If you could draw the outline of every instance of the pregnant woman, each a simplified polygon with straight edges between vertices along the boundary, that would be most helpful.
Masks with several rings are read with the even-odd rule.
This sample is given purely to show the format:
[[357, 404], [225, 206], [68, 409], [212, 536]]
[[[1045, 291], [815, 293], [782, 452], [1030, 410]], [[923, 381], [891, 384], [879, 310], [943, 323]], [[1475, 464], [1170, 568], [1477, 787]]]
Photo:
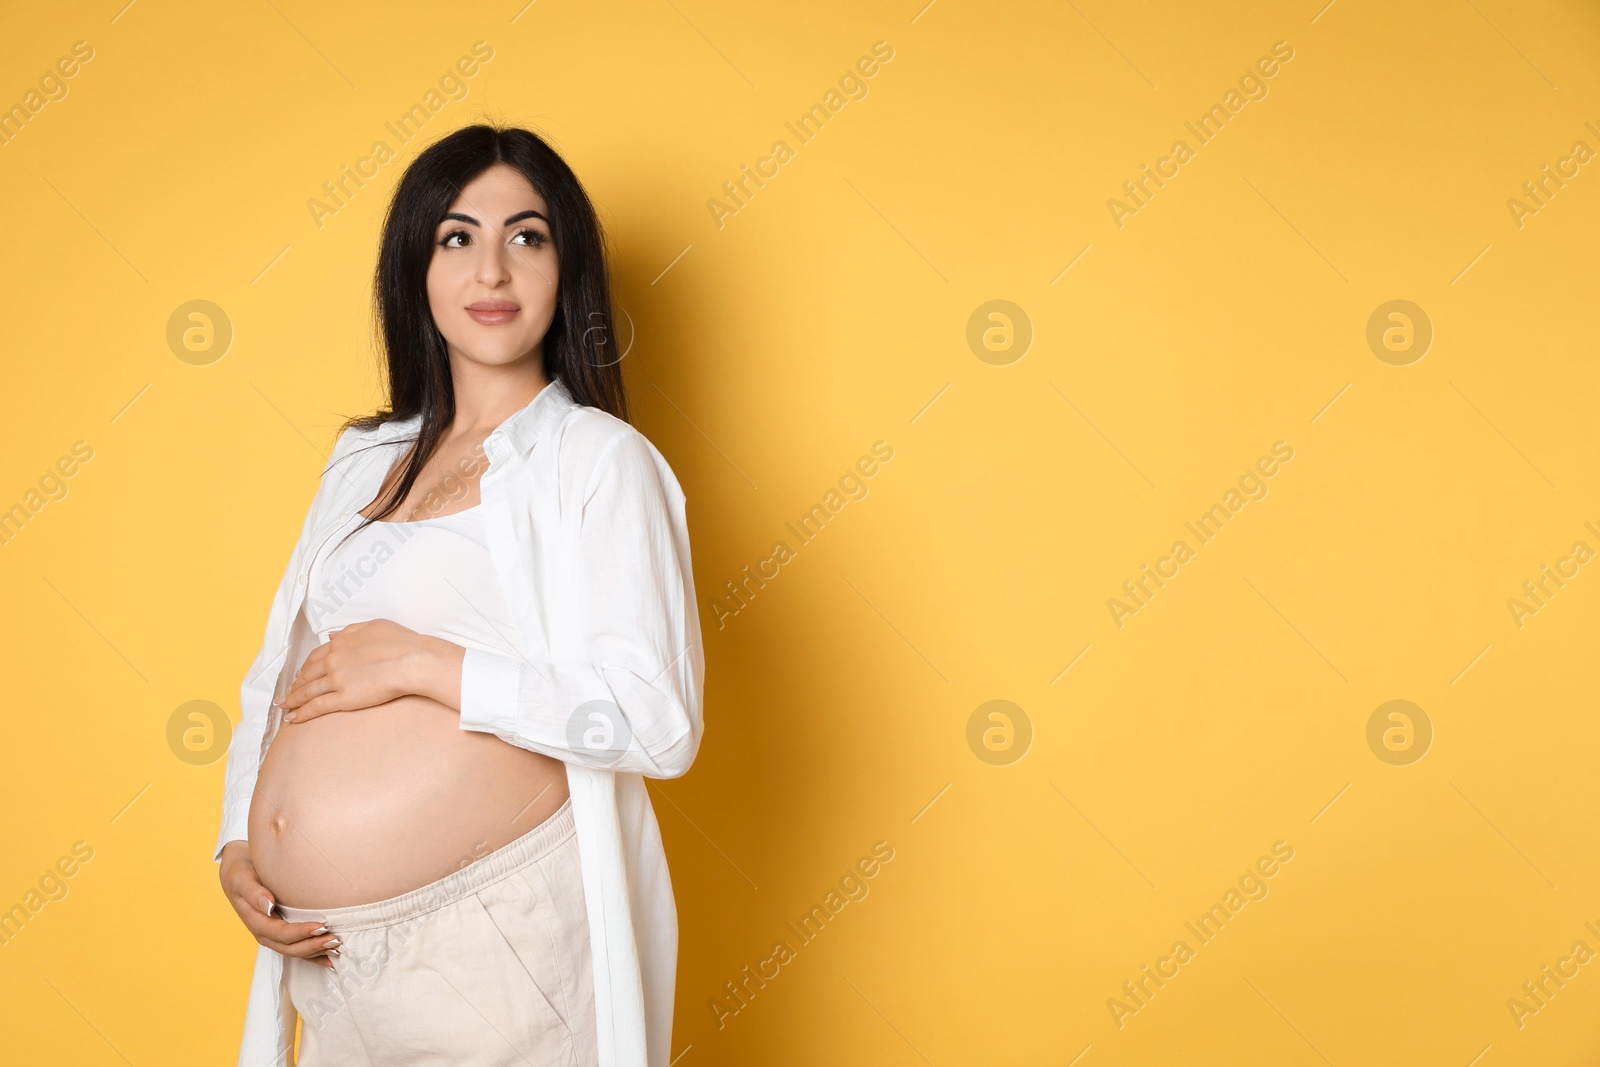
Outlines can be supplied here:
[[572, 170], [545, 142], [527, 130], [473, 125], [432, 144], [403, 173], [384, 223], [375, 282], [389, 403], [341, 432], [273, 602], [264, 643], [241, 687], [242, 716], [227, 757], [222, 824], [216, 847], [221, 885], [259, 946], [246, 1014], [240, 1065], [548, 1064], [665, 1067], [669, 1060], [677, 939], [676, 911], [661, 838], [643, 779], [685, 774], [701, 743], [703, 662], [682, 491], [661, 453], [628, 423], [603, 239], [596, 213]]

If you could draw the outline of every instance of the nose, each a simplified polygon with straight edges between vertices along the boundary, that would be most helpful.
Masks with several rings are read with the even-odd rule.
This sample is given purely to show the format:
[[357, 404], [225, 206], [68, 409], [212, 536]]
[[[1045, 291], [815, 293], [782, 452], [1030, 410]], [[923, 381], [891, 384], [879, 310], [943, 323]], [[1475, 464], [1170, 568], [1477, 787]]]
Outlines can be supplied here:
[[509, 258], [511, 253], [502, 239], [481, 241], [479, 245], [480, 252], [476, 263], [476, 280], [485, 287], [492, 288], [498, 286], [511, 278]]

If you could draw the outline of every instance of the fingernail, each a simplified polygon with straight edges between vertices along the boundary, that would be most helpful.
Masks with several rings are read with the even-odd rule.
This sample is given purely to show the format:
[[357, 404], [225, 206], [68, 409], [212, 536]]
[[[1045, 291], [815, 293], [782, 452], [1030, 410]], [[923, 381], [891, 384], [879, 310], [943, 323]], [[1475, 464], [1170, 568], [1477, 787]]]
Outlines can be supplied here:
[[342, 943], [338, 937], [336, 937], [325, 943], [324, 948], [330, 950], [336, 950]]
[[288, 722], [293, 722], [297, 721], [295, 713], [289, 712], [283, 716], [284, 720]]
[[317, 936], [329, 933], [329, 929], [325, 926], [319, 926], [318, 929], [314, 930], [312, 936]]
[[259, 899], [258, 903], [261, 908], [266, 914], [271, 915], [273, 906], [272, 902], [267, 896], [263, 895]]

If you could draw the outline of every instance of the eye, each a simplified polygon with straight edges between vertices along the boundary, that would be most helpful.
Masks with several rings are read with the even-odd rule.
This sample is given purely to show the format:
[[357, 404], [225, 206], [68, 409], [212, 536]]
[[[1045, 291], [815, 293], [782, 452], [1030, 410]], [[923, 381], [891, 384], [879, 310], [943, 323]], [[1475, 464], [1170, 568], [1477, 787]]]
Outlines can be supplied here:
[[[522, 242], [524, 247], [541, 248], [550, 241], [549, 237], [537, 229], [525, 228], [520, 230], [513, 236], [513, 240], [527, 239]], [[471, 235], [463, 229], [458, 228], [447, 233], [437, 242], [443, 248], [457, 248], [466, 247], [461, 243], [454, 243], [458, 237], [463, 242], [470, 241]]]

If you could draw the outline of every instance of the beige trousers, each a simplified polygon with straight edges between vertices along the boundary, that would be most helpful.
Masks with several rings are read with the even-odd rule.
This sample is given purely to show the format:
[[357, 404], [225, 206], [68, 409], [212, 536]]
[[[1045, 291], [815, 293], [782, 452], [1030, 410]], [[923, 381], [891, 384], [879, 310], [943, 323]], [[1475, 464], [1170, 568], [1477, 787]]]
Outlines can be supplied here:
[[342, 942], [331, 971], [307, 959], [284, 957], [288, 996], [301, 1018], [298, 1067], [403, 1067], [451, 1064], [588, 1067], [598, 1063], [592, 961], [571, 799], [527, 834], [429, 885], [376, 903], [330, 909], [278, 908], [285, 920], [323, 922]]

